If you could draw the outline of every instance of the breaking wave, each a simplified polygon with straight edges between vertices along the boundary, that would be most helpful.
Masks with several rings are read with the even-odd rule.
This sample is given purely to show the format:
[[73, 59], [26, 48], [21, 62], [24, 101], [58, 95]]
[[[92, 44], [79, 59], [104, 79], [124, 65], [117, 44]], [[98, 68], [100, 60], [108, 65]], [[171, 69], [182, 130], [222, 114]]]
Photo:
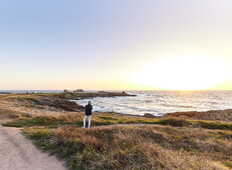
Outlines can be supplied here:
[[198, 91], [194, 92], [188, 91], [190, 92], [170, 91], [131, 91], [130, 93], [138, 95], [135, 97], [109, 97], [105, 98], [99, 97], [91, 99], [80, 100], [76, 100], [77, 104], [84, 105], [90, 100], [91, 100], [94, 106], [94, 111], [101, 112], [113, 112], [136, 115], [143, 115], [147, 113], [152, 114], [156, 116], [161, 116], [167, 113], [187, 111], [200, 111], [217, 110], [232, 109], [232, 91]]

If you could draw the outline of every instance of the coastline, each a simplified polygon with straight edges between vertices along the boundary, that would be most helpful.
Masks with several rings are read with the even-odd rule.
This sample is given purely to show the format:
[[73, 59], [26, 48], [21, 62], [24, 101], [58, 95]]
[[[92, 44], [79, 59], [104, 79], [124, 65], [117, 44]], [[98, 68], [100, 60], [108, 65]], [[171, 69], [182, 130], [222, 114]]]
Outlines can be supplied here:
[[74, 103], [69, 101], [71, 95], [61, 94], [10, 94], [10, 95], [0, 95], [0, 114], [1, 124], [6, 127], [20, 129], [24, 136], [33, 141], [36, 146], [42, 150], [55, 155], [66, 163], [66, 167], [71, 170], [88, 168], [95, 169], [110, 169], [114, 170], [125, 169], [168, 169], [173, 170], [178, 169], [182, 170], [189, 169], [220, 170], [232, 169], [232, 143], [231, 139], [232, 135], [232, 121], [231, 123], [232, 110], [219, 111], [174, 113], [163, 117], [150, 117], [112, 113], [94, 113], [92, 121], [93, 128], [87, 129], [82, 129], [83, 108]]
[[[114, 93], [108, 92], [103, 94], [101, 93], [74, 93], [51, 93], [29, 94], [8, 94], [0, 96], [0, 114], [1, 122], [15, 121], [28, 120], [40, 117], [46, 118], [47, 117], [61, 117], [58, 119], [61, 119], [67, 115], [74, 116], [77, 121], [81, 124], [84, 110], [84, 107], [79, 105], [75, 102], [71, 102], [70, 99], [79, 97], [84, 98], [92, 98], [96, 96], [112, 97], [121, 96], [131, 96], [124, 93]], [[188, 124], [194, 124], [193, 120], [202, 121], [207, 121], [226, 122], [230, 123], [232, 120], [232, 108], [227, 110], [214, 110], [203, 112], [192, 111], [186, 112], [181, 112], [169, 113], [163, 116], [155, 116], [151, 114], [139, 115], [124, 114], [112, 112], [94, 112], [96, 119], [96, 125], [115, 124], [119, 124], [134, 123], [132, 124], [141, 123], [150, 124], [163, 123], [163, 120], [172, 119], [188, 121]], [[116, 121], [109, 121], [114, 119]]]
[[[119, 92], [84, 92], [86, 93], [80, 92], [82, 93], [45, 93], [13, 94], [14, 93], [8, 94], [1, 94], [0, 99], [2, 98], [6, 105], [5, 106], [0, 104], [1, 108], [9, 108], [16, 112], [18, 111], [21, 112], [29, 113], [33, 114], [33, 111], [28, 110], [34, 110], [35, 114], [41, 112], [45, 112], [47, 115], [49, 111], [52, 114], [56, 114], [56, 112], [83, 112], [84, 107], [71, 100], [91, 99], [97, 97], [118, 97], [137, 96], [135, 95], [128, 94], [124, 92], [123, 93]], [[223, 115], [227, 115], [232, 113], [232, 109], [227, 109], [223, 110], [198, 111], [174, 112], [165, 114], [162, 116], [156, 116], [151, 114], [139, 115], [121, 113], [111, 112], [95, 112], [97, 115], [102, 113], [106, 114], [110, 114], [127, 117], [131, 117], [160, 118], [184, 118], [191, 119], [214, 120], [224, 120]], [[226, 121], [232, 121], [232, 117], [228, 116]], [[13, 105], [17, 106], [21, 105], [21, 107], [14, 107]], [[22, 110], [19, 108], [23, 108]]]
[[[197, 93], [189, 92], [167, 92], [169, 91], [161, 92], [155, 91], [147, 92], [143, 91], [141, 92], [131, 92], [132, 94], [136, 94], [136, 97], [120, 97], [110, 98], [112, 97], [106, 98], [98, 97], [91, 100], [94, 106], [94, 111], [99, 112], [115, 112], [125, 114], [138, 115], [151, 114], [158, 117], [171, 113], [182, 112], [204, 112], [212, 110], [225, 110], [232, 109], [232, 92], [227, 93], [221, 92], [195, 92]], [[77, 104], [84, 106], [89, 99], [84, 99], [82, 100], [76, 100]]]

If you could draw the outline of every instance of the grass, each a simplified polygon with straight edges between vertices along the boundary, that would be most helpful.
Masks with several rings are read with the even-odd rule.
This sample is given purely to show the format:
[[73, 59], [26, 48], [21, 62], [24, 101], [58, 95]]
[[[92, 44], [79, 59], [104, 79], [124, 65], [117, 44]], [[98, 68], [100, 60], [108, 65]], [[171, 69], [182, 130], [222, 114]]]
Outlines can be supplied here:
[[[81, 129], [83, 113], [72, 113], [49, 116], [39, 116], [28, 118], [23, 118], [3, 124], [7, 126], [24, 127], [23, 133], [35, 143], [38, 147], [55, 155], [61, 159], [65, 160], [67, 166], [70, 170], [89, 169], [99, 170], [110, 169], [114, 170], [147, 169], [155, 169], [159, 170], [164, 169], [177, 170], [194, 169], [205, 170], [230, 169], [232, 164], [232, 132], [231, 130], [232, 124], [228, 122], [184, 119], [176, 118], [152, 119], [143, 117], [123, 116], [116, 114], [108, 114], [106, 113], [96, 114], [93, 119], [93, 126], [99, 126], [92, 129]], [[102, 126], [105, 125], [115, 125], [124, 124], [120, 126]], [[136, 124], [144, 124], [143, 126]]]
[[121, 170], [138, 169], [176, 170], [197, 169], [201, 170], [224, 169], [221, 167], [226, 167], [229, 169], [232, 159], [232, 141], [226, 139], [223, 133], [232, 134], [232, 132], [230, 132], [207, 130], [191, 129], [183, 127], [179, 128], [175, 127], [170, 128], [165, 126], [156, 125], [154, 126], [132, 126], [110, 127], [100, 127], [92, 129], [84, 129], [71, 126], [61, 127], [57, 129], [37, 128], [28, 128], [24, 129], [24, 134], [35, 142], [36, 145], [44, 150], [56, 155], [61, 159], [65, 160], [68, 168], [73, 170], [86, 169], [102, 170], [103, 169]]
[[[74, 124], [74, 123], [66, 122], [62, 120], [57, 120], [55, 121], [50, 118], [46, 117], [38, 117], [34, 118], [31, 119], [27, 118], [26, 118], [18, 120], [8, 122], [2, 125], [5, 125], [3, 126], [14, 127], [27, 127], [38, 126], [55, 127], [53, 128], [63, 125], [67, 125]], [[75, 126], [76, 125], [79, 123], [77, 122], [75, 122]]]
[[[93, 117], [93, 126], [111, 125], [120, 124], [154, 124], [177, 127], [185, 127], [198, 128], [211, 129], [228, 130], [232, 130], [232, 123], [219, 121], [194, 120], [183, 119], [177, 118], [169, 118], [153, 119], [140, 117], [126, 116], [120, 116], [116, 114], [112, 114], [102, 113], [103, 114], [98, 114]], [[23, 118], [11, 121], [4, 124], [4, 126], [23, 127], [42, 126], [46, 126], [55, 127], [67, 125], [74, 125], [80, 127], [82, 126], [82, 113], [71, 113], [73, 114], [61, 115], [37, 116], [29, 118]]]
[[13, 111], [8, 109], [4, 109], [0, 108], [0, 118], [3, 119], [9, 119], [13, 120], [11, 119], [15, 120], [13, 119], [17, 120], [21, 118], [25, 118], [29, 116], [25, 114], [25, 113]]
[[197, 121], [198, 123], [196, 124], [203, 128], [212, 129], [217, 129], [228, 130], [232, 130], [232, 123], [223, 122], [209, 121]]
[[226, 121], [231, 122], [232, 120], [232, 110], [211, 110], [213, 111], [201, 112], [186, 112], [174, 113], [166, 115], [167, 117], [182, 118], [188, 119], [205, 120], [222, 121]]

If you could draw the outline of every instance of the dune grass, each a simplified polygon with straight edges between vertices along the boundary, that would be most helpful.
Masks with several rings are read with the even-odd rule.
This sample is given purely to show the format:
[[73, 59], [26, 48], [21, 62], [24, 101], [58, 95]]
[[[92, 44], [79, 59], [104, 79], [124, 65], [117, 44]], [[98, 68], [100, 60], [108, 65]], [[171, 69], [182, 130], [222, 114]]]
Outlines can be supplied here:
[[217, 130], [212, 130], [192, 129], [184, 127], [169, 127], [157, 125], [151, 126], [127, 126], [116, 127], [112, 126], [108, 127], [105, 126], [92, 129], [84, 129], [72, 126], [61, 127], [57, 129], [37, 128], [28, 128], [24, 129], [24, 134], [35, 142], [36, 145], [44, 150], [56, 155], [61, 159], [65, 160], [68, 168], [74, 170], [84, 169], [92, 170], [90, 169], [99, 170], [107, 169], [118, 170], [143, 169], [172, 170], [184, 170], [188, 169], [197, 170], [228, 169], [231, 167], [232, 159], [232, 141], [227, 138], [232, 135], [232, 132]]

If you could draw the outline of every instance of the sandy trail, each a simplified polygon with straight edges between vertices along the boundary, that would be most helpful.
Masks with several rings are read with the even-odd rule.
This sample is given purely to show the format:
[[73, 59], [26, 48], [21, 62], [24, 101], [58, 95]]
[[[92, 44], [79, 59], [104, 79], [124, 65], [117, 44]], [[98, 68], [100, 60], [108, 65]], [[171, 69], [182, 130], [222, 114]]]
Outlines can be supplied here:
[[62, 162], [59, 161], [54, 157], [40, 151], [27, 139], [23, 136], [21, 134], [19, 129], [15, 128], [2, 127], [0, 124], [0, 170], [65, 170], [67, 169], [63, 166]]

